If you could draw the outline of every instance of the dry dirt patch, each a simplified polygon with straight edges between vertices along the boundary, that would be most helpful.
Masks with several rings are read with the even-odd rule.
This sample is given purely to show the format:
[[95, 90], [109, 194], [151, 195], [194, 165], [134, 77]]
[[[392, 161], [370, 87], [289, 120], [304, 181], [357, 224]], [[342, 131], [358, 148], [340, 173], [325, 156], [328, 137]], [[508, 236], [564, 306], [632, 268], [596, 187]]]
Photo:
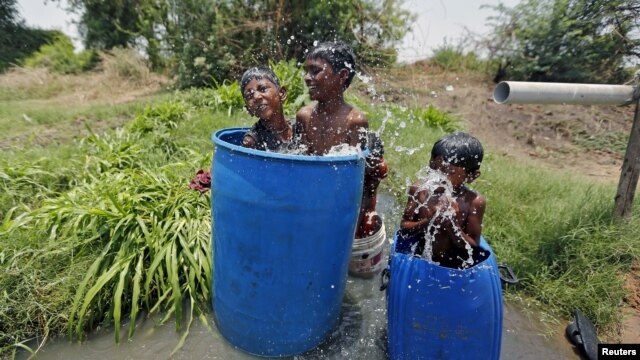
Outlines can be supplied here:
[[[617, 141], [618, 149], [607, 147], [607, 138], [614, 134], [625, 136], [624, 145], [630, 132], [633, 119], [633, 106], [620, 107], [614, 106], [546, 105], [499, 105], [494, 102], [492, 96], [495, 85], [487, 76], [470, 73], [466, 74], [445, 73], [424, 62], [419, 62], [410, 66], [391, 70], [379, 76], [377, 80], [383, 91], [390, 88], [385, 94], [387, 99], [411, 105], [432, 105], [460, 117], [465, 124], [465, 128], [480, 139], [490, 151], [498, 152], [522, 160], [533, 161], [542, 166], [584, 175], [597, 180], [618, 182], [624, 153], [619, 149], [621, 141]], [[590, 141], [595, 145], [576, 145], [576, 139], [584, 138], [586, 142]]]

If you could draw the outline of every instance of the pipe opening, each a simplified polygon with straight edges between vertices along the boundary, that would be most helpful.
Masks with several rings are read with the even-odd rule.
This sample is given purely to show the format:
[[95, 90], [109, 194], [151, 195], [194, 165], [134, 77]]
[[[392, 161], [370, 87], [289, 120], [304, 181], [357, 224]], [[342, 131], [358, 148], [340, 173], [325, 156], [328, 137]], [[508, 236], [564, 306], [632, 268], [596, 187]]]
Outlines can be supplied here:
[[503, 81], [498, 84], [494, 90], [493, 97], [494, 101], [499, 104], [501, 104], [505, 103], [509, 96], [510, 92], [510, 87], [508, 83]]

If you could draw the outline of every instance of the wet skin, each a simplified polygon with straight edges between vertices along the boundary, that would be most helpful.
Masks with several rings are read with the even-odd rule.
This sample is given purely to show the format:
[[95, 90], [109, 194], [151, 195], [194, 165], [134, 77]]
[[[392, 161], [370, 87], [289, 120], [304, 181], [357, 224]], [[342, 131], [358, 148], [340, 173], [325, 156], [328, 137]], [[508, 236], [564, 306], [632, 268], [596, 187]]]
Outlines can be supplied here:
[[[432, 244], [432, 260], [443, 266], [454, 268], [460, 268], [469, 257], [467, 246], [475, 247], [479, 245], [483, 217], [486, 205], [484, 197], [480, 194], [463, 185], [469, 183], [479, 176], [479, 171], [469, 174], [461, 167], [444, 163], [440, 161], [432, 162], [430, 167], [443, 173], [451, 183], [453, 188], [453, 193], [451, 197], [444, 194], [444, 188], [437, 189], [431, 194], [428, 189], [424, 189], [419, 182], [412, 185], [409, 190], [409, 197], [401, 224], [401, 229], [407, 233], [422, 238], [429, 233], [433, 236], [434, 240]], [[443, 211], [452, 211], [451, 217], [442, 215]]]
[[[284, 116], [282, 104], [287, 97], [287, 93], [285, 87], [278, 87], [266, 78], [252, 79], [245, 87], [243, 94], [246, 108], [250, 115], [258, 117], [263, 124], [275, 134], [279, 136], [280, 140], [287, 141], [291, 139], [292, 133], [291, 125], [287, 122]], [[243, 146], [253, 148], [255, 148], [255, 139], [246, 135], [243, 139]]]
[[366, 117], [361, 112], [345, 102], [343, 95], [349, 73], [348, 69], [341, 69], [336, 72], [324, 59], [317, 58], [306, 60], [304, 65], [305, 71], [304, 81], [309, 89], [310, 99], [318, 102], [305, 107], [298, 111], [296, 119], [301, 135], [301, 143], [307, 147], [307, 153], [314, 155], [323, 155], [329, 152], [332, 147], [342, 144], [356, 146], [366, 140], [366, 131], [368, 124]]

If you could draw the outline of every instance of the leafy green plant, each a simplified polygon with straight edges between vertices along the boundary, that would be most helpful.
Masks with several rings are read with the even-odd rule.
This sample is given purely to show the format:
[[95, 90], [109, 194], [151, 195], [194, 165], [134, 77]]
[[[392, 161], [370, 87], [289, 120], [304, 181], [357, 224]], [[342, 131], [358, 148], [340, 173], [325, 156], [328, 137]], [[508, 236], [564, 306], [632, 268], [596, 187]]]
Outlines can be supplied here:
[[50, 44], [44, 45], [35, 53], [24, 60], [24, 66], [29, 67], [42, 67], [47, 68], [51, 71], [64, 74], [77, 73], [88, 70], [94, 65], [95, 57], [95, 53], [91, 51], [84, 51], [77, 54], [74, 51], [74, 47], [69, 38], [64, 35], [60, 35]]
[[297, 110], [309, 101], [308, 92], [303, 80], [304, 72], [301, 66], [293, 59], [288, 61], [270, 62], [269, 64], [280, 81], [280, 84], [286, 87], [288, 95], [287, 99], [284, 104], [285, 113], [290, 116], [294, 116]]

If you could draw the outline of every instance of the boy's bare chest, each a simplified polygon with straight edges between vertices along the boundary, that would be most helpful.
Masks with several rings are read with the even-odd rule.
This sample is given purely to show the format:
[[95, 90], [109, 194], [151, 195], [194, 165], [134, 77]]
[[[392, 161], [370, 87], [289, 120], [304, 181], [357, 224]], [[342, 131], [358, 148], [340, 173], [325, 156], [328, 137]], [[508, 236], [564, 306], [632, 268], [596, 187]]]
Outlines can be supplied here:
[[350, 144], [352, 136], [351, 131], [349, 131], [347, 120], [346, 118], [340, 119], [319, 115], [310, 117], [309, 128], [307, 131], [307, 138], [314, 152], [318, 154], [325, 154], [334, 146], [342, 144]]

